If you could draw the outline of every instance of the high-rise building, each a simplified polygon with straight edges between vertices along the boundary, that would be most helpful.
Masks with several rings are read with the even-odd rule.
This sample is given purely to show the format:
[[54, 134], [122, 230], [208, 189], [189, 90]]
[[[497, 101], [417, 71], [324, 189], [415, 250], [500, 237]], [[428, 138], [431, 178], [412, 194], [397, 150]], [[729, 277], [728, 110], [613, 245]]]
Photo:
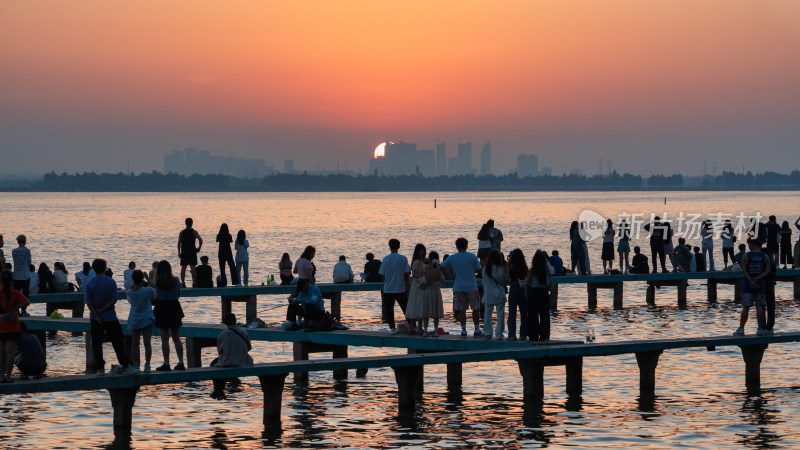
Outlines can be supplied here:
[[518, 155], [517, 162], [517, 176], [522, 177], [536, 176], [539, 174], [538, 163], [538, 156], [533, 154], [527, 155], [522, 154]]
[[490, 142], [486, 142], [483, 146], [481, 153], [481, 175], [491, 175], [491, 146]]
[[430, 149], [424, 149], [417, 152], [417, 157], [419, 172], [422, 176], [431, 177], [435, 175], [435, 161], [434, 150]]
[[242, 178], [259, 178], [274, 172], [272, 166], [266, 166], [265, 160], [212, 155], [207, 151], [199, 151], [195, 148], [188, 148], [183, 151], [175, 151], [164, 155], [164, 173], [174, 173], [187, 176], [194, 174], [206, 175], [213, 174], [227, 175]]
[[445, 147], [447, 145], [443, 142], [436, 144], [436, 174], [440, 176], [447, 175], [447, 159]]
[[285, 160], [284, 163], [284, 173], [289, 174], [294, 173], [294, 161], [292, 160]]
[[463, 175], [472, 173], [472, 149], [471, 142], [459, 143], [457, 149], [457, 157], [449, 159], [448, 170], [449, 175]]
[[384, 149], [384, 156], [370, 159], [369, 164], [369, 172], [379, 175], [408, 175], [419, 174], [427, 177], [434, 176], [436, 171], [435, 151], [430, 149], [417, 151], [417, 145], [400, 141], [399, 143], [386, 142]]

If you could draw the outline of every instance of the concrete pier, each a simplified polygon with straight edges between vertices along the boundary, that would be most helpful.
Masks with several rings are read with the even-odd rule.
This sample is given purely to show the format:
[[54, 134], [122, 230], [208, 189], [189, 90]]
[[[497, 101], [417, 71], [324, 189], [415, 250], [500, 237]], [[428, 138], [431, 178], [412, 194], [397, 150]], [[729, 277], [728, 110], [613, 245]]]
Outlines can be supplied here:
[[654, 394], [655, 388], [655, 373], [662, 350], [657, 350], [653, 351], [637, 352], [635, 353], [640, 373], [640, 395], [650, 395]]

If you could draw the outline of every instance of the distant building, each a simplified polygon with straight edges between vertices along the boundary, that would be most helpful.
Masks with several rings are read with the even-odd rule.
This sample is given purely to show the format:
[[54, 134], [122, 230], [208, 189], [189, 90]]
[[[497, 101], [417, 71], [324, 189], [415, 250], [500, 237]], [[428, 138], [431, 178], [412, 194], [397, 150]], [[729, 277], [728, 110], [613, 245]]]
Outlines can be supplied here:
[[524, 177], [535, 176], [539, 175], [538, 162], [538, 156], [533, 154], [527, 155], [522, 154], [518, 155], [517, 162], [517, 175], [520, 177]]
[[256, 159], [211, 155], [209, 151], [201, 151], [195, 148], [187, 148], [183, 151], [175, 151], [164, 155], [164, 173], [174, 173], [187, 176], [194, 174], [206, 175], [213, 174], [218, 174], [242, 178], [260, 178], [275, 172], [271, 166], [267, 166], [264, 160]]
[[480, 159], [481, 163], [480, 167], [481, 169], [481, 175], [491, 175], [491, 146], [490, 142], [486, 142], [483, 146], [481, 153]]
[[472, 173], [472, 146], [470, 141], [466, 143], [459, 143], [457, 149], [457, 157], [448, 159], [448, 171], [449, 175], [463, 175]]
[[447, 174], [447, 159], [445, 147], [445, 143], [441, 142], [436, 144], [436, 175], [442, 176]]
[[284, 173], [289, 174], [290, 174], [294, 173], [294, 161], [292, 160], [285, 160], [284, 163]]
[[579, 176], [583, 176], [584, 174], [583, 170], [579, 169], [573, 169], [570, 174], [573, 175]]
[[420, 174], [424, 176], [433, 176], [435, 173], [435, 159], [433, 150], [427, 150], [417, 151], [417, 145], [401, 141], [397, 143], [386, 142], [384, 149], [384, 156], [376, 158], [370, 159], [369, 164], [369, 172], [379, 175], [407, 175]]
[[541, 175], [550, 176], [552, 175], [552, 169], [549, 167], [543, 167], [540, 173]]

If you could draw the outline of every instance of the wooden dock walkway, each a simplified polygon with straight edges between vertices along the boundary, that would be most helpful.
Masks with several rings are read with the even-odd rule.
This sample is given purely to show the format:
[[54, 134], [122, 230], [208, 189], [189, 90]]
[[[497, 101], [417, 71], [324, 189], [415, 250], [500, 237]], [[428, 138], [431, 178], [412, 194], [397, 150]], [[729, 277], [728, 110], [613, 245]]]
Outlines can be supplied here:
[[[474, 350], [356, 358], [337, 358], [326, 360], [279, 362], [256, 365], [250, 368], [200, 368], [181, 371], [112, 375], [91, 375], [56, 377], [0, 385], [0, 395], [7, 395], [84, 390], [109, 390], [114, 412], [114, 429], [124, 431], [131, 428], [136, 395], [141, 386], [192, 382], [215, 379], [258, 376], [264, 396], [264, 425], [280, 425], [280, 415], [285, 377], [290, 373], [306, 373], [311, 371], [361, 369], [392, 367], [398, 388], [398, 406], [402, 415], [414, 412], [423, 366], [431, 364], [458, 364], [505, 360], [517, 360], [523, 383], [523, 396], [527, 398], [542, 398], [545, 392], [543, 373], [545, 366], [562, 365], [566, 368], [566, 388], [569, 395], [582, 394], [582, 376], [583, 358], [627, 354], [635, 354], [640, 372], [640, 395], [653, 395], [655, 388], [655, 375], [660, 355], [666, 350], [685, 348], [704, 347], [711, 351], [721, 346], [740, 346], [745, 364], [745, 385], [750, 389], [759, 389], [761, 382], [760, 366], [764, 352], [769, 344], [800, 342], [800, 333], [779, 333], [772, 336], [748, 336], [744, 337], [722, 336], [583, 344], [548, 343], [514, 348], [497, 348]], [[479, 340], [465, 340], [476, 346], [482, 345]], [[405, 341], [410, 342], [417, 339], [409, 337]]]

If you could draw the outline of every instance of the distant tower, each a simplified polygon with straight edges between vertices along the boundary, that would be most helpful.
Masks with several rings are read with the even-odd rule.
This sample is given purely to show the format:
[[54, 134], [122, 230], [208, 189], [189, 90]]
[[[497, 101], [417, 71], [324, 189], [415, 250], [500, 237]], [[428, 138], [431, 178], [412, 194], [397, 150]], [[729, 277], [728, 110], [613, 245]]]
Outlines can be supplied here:
[[708, 175], [708, 163], [709, 162], [705, 161], [703, 163], [703, 174], [704, 176]]
[[607, 159], [607, 175], [611, 175], [612, 171], [612, 166], [611, 159]]
[[436, 174], [440, 176], [447, 175], [447, 165], [446, 146], [445, 142], [437, 142], [436, 147]]
[[603, 175], [603, 160], [601, 157], [598, 161], [598, 175]]
[[481, 175], [491, 175], [491, 146], [490, 142], [486, 142], [483, 146], [481, 153]]

